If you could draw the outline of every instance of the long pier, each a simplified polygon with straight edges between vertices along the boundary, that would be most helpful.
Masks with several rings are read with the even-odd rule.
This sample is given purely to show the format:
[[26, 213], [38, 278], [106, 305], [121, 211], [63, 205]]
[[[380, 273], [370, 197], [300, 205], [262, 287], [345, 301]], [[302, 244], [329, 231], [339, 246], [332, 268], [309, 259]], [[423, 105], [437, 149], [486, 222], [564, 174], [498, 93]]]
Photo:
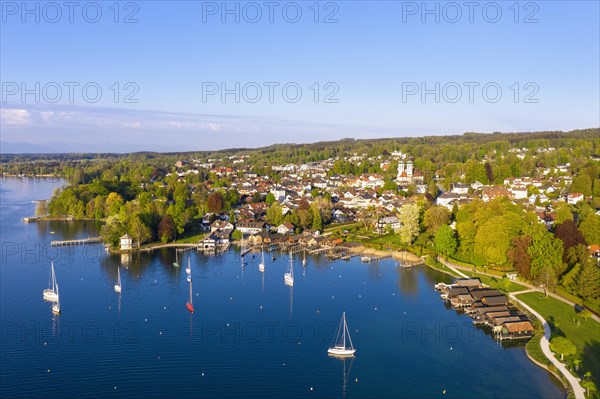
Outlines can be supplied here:
[[147, 252], [163, 248], [175, 248], [180, 251], [183, 250], [187, 250], [187, 248], [198, 248], [198, 244], [192, 243], [168, 243], [166, 244], [161, 244], [150, 246], [144, 248], [140, 248], [139, 251], [143, 252]]
[[66, 246], [73, 246], [89, 244], [102, 242], [102, 241], [101, 237], [89, 237], [87, 238], [78, 239], [70, 240], [59, 240], [51, 241], [51, 246], [53, 247]]

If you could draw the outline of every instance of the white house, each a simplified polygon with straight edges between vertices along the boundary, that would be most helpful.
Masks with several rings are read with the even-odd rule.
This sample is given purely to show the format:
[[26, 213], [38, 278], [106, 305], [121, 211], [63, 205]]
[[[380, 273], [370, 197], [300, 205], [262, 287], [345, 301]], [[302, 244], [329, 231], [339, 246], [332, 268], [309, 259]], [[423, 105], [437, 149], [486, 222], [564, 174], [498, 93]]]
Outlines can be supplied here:
[[133, 240], [127, 233], [121, 237], [120, 240], [120, 246], [121, 250], [131, 250], [133, 247]]
[[381, 233], [385, 231], [385, 228], [389, 226], [392, 230], [392, 231], [396, 231], [400, 229], [402, 225], [398, 218], [395, 216], [387, 216], [379, 219], [377, 223], [377, 233]]
[[286, 190], [280, 187], [276, 188], [273, 188], [269, 191], [276, 197], [274, 198], [278, 201], [281, 201], [285, 199], [286, 195]]
[[282, 234], [284, 235], [294, 231], [294, 226], [290, 223], [283, 223], [277, 227], [277, 233]]
[[567, 197], [567, 202], [570, 204], [577, 204], [578, 202], [583, 200], [584, 198], [583, 194], [579, 193], [569, 193]]
[[260, 232], [261, 232], [264, 227], [264, 222], [243, 221], [238, 223], [237, 222], [236, 229], [244, 234], [254, 234]]
[[467, 194], [468, 192], [469, 186], [468, 184], [458, 183], [452, 183], [452, 187], [451, 192], [455, 194]]
[[524, 186], [514, 186], [509, 190], [511, 191], [513, 195], [515, 200], [524, 199], [528, 198], [527, 188]]
[[460, 199], [460, 195], [451, 193], [445, 193], [437, 197], [436, 202], [437, 205], [446, 207], [447, 209], [452, 210], [454, 202]]

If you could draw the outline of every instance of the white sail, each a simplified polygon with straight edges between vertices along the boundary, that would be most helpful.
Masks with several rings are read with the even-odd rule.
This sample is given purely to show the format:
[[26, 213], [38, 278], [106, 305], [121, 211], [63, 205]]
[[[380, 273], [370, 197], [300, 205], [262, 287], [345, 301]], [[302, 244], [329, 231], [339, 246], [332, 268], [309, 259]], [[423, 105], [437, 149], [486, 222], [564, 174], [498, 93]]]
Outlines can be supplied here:
[[290, 260], [289, 269], [288, 273], [284, 273], [284, 283], [290, 286], [293, 286], [294, 282], [293, 269], [293, 256], [291, 250], [290, 252]]
[[191, 269], [190, 260], [188, 257], [188, 265], [186, 269], [186, 273], [189, 275], [191, 275]]
[[342, 319], [339, 326], [337, 335], [336, 340], [333, 346], [328, 349], [328, 354], [335, 356], [353, 356], [356, 350], [353, 346], [346, 320], [345, 316], [345, 312], [343, 312]]
[[120, 293], [121, 293], [121, 288], [122, 290], [121, 284], [120, 270], [119, 266], [117, 269], [118, 273], [117, 285], [116, 283], [114, 287], [115, 292]]
[[265, 270], [265, 261], [264, 254], [264, 250], [261, 246], [261, 262], [259, 264], [259, 270], [260, 272], [264, 272]]
[[56, 289], [57, 299], [55, 303], [53, 304], [52, 309], [53, 314], [58, 315], [59, 315], [61, 311], [59, 299], [58, 288], [58, 284], [56, 284], [55, 289]]
[[44, 300], [51, 301], [58, 301], [59, 297], [58, 296], [58, 291], [55, 272], [53, 262], [51, 264], [51, 271], [50, 286], [49, 288], [44, 290], [43, 292], [43, 296]]

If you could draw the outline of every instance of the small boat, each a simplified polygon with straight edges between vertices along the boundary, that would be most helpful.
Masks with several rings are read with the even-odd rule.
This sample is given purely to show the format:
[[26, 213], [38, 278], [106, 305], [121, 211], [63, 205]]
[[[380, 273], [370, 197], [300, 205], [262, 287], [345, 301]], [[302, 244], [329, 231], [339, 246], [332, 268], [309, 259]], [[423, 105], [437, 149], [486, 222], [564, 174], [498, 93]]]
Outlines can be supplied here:
[[191, 269], [190, 260], [188, 256], [188, 265], [186, 269], [185, 270], [188, 275], [191, 275]]
[[117, 268], [118, 274], [117, 284], [114, 285], [114, 288], [115, 292], [120, 293], [121, 293], [121, 288], [122, 290], [121, 284], [120, 269], [119, 267]]
[[174, 267], [179, 268], [180, 266], [178, 262], [178, 249], [174, 250], [176, 251], [176, 260], [173, 264]]
[[306, 251], [305, 249], [304, 253], [303, 262], [302, 260], [302, 264], [305, 268], [307, 266]]
[[288, 272], [284, 274], [284, 282], [286, 285], [293, 286], [294, 282], [293, 269], [293, 255], [291, 251], [290, 252], [290, 259], [289, 270]]
[[372, 258], [367, 256], [363, 256], [359, 259], [361, 259], [361, 262], [363, 262], [367, 263], [372, 261]]
[[272, 261], [275, 261], [277, 259], [276, 255], [272, 255]]
[[58, 296], [58, 291], [56, 277], [53, 262], [51, 264], [51, 269], [50, 286], [49, 288], [44, 290], [43, 293], [43, 299], [49, 301], [54, 301], [52, 302], [58, 301], [59, 297]]
[[265, 270], [265, 264], [264, 251], [261, 247], [261, 262], [259, 264], [259, 270], [260, 272], [264, 272]]
[[188, 278], [189, 286], [189, 300], [186, 304], [186, 308], [187, 308], [189, 312], [193, 314], [194, 312], [193, 302], [192, 297], [192, 282], [191, 275], [188, 275], [187, 278]]
[[345, 312], [343, 312], [342, 318], [339, 326], [337, 335], [336, 340], [333, 346], [328, 349], [328, 353], [329, 355], [342, 357], [353, 356], [356, 350], [353, 346], [350, 335], [345, 316]]

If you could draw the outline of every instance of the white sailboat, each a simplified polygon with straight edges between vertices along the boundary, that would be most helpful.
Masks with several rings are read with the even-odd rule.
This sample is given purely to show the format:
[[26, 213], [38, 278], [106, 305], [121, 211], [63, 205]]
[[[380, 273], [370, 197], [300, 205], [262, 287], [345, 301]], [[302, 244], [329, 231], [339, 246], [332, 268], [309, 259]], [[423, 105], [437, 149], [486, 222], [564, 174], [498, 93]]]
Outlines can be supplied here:
[[55, 303], [53, 304], [52, 309], [52, 313], [55, 315], [59, 315], [61, 312], [59, 299], [58, 288], [58, 284], [56, 284], [55, 289], [56, 287], [56, 292], [57, 298]]
[[180, 266], [178, 262], [178, 250], [177, 248], [175, 249], [176, 255], [176, 260], [173, 264], [173, 265], [175, 268], [179, 268]]
[[307, 266], [306, 251], [305, 249], [304, 251], [304, 255], [302, 263], [302, 264], [305, 268]]
[[51, 271], [50, 286], [49, 288], [44, 290], [43, 293], [43, 299], [48, 301], [52, 301], [53, 302], [58, 301], [59, 297], [58, 296], [58, 290], [55, 272], [53, 262], [51, 264]]
[[290, 260], [289, 269], [288, 273], [284, 273], [284, 283], [290, 286], [293, 286], [294, 282], [293, 269], [293, 255], [291, 251], [290, 252]]
[[261, 246], [261, 262], [259, 264], [259, 270], [260, 272], [264, 272], [265, 270], [265, 261], [264, 254], [264, 250]]
[[114, 288], [115, 292], [120, 293], [121, 293], [121, 282], [120, 271], [120, 267], [117, 267], [118, 275], [117, 282], [114, 286]]
[[336, 340], [333, 346], [328, 349], [328, 354], [341, 357], [348, 356], [353, 356], [356, 350], [353, 346], [350, 335], [345, 316], [345, 312], [343, 312], [342, 318], [339, 326], [337, 335]]
[[188, 275], [191, 275], [191, 269], [190, 260], [188, 256], [188, 265], [186, 269], [185, 270]]

